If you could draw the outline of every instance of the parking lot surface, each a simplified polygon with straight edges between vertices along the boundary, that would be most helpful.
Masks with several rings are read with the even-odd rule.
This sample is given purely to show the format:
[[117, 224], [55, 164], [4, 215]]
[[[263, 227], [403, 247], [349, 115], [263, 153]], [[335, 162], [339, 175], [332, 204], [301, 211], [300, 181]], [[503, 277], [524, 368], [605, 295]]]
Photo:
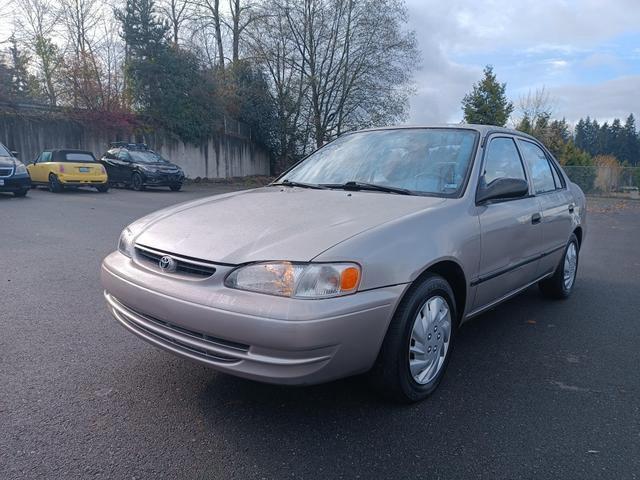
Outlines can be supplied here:
[[449, 368], [439, 390], [425, 402], [409, 406], [394, 405], [377, 397], [361, 378], [350, 378], [325, 385], [303, 388], [270, 386], [231, 377], [160, 351], [123, 330], [106, 311], [98, 276], [101, 259], [115, 248], [120, 230], [135, 218], [167, 205], [236, 188], [232, 186], [187, 186], [184, 192], [111, 190], [108, 194], [78, 191], [55, 194], [42, 190], [32, 191], [25, 200], [0, 195], [0, 478], [141, 478], [554, 478], [639, 478], [640, 470], [640, 201], [590, 200], [589, 232], [582, 252], [575, 294], [567, 301], [547, 301], [534, 288], [463, 326]]

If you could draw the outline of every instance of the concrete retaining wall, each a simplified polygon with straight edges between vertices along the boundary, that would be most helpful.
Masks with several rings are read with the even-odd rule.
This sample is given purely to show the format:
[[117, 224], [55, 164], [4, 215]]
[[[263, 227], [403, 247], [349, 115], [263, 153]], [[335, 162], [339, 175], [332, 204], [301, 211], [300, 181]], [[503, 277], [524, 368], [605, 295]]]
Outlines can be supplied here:
[[181, 166], [188, 178], [223, 178], [256, 175], [268, 175], [270, 171], [270, 158], [265, 150], [248, 139], [222, 133], [214, 136], [199, 145], [186, 144], [181, 141], [153, 132], [142, 135], [115, 129], [100, 130], [84, 125], [78, 121], [61, 118], [59, 114], [51, 118], [37, 118], [0, 112], [0, 141], [10, 149], [19, 152], [19, 158], [26, 163], [33, 161], [42, 150], [57, 148], [74, 148], [90, 150], [99, 158], [106, 150], [110, 141], [143, 141], [166, 158]]

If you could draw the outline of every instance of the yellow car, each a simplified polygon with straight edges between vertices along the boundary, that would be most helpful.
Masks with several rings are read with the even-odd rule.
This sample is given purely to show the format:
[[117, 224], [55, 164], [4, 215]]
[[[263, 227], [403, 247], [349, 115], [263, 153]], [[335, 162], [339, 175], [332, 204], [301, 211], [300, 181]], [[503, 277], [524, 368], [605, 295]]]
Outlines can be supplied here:
[[47, 185], [52, 192], [60, 192], [66, 187], [80, 187], [85, 186], [94, 187], [100, 192], [107, 192], [109, 188], [108, 177], [105, 168], [95, 158], [92, 152], [79, 150], [63, 149], [65, 150], [47, 150], [42, 152], [33, 163], [27, 166], [33, 186], [42, 185]]

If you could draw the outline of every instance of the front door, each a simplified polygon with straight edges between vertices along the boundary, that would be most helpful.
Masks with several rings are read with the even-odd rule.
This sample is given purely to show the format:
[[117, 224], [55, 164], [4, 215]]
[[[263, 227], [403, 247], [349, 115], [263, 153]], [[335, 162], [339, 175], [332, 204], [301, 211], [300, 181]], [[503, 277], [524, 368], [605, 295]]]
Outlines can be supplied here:
[[[532, 282], [536, 279], [542, 236], [541, 218], [538, 200], [532, 194], [525, 197], [491, 202], [477, 207], [481, 233], [481, 250], [478, 276], [471, 282], [477, 286], [474, 309], [480, 309]], [[524, 166], [513, 138], [506, 136], [494, 136], [489, 141], [485, 154], [481, 174], [486, 185], [499, 178], [515, 178], [527, 180]]]
[[103, 160], [109, 177], [109, 181], [113, 183], [125, 183], [129, 181], [130, 177], [130, 162], [127, 161], [128, 153], [124, 150], [110, 150], [105, 155]]
[[34, 164], [30, 165], [29, 172], [32, 181], [37, 182], [44, 183], [48, 182], [49, 167], [51, 160], [52, 151], [43, 151], [40, 155], [36, 160]]

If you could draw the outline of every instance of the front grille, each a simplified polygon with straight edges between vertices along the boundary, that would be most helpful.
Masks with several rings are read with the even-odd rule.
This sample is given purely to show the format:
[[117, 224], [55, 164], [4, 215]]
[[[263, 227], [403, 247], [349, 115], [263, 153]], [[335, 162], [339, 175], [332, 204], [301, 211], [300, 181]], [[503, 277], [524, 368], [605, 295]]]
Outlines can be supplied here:
[[249, 350], [251, 346], [235, 342], [225, 340], [190, 330], [135, 311], [109, 295], [107, 298], [119, 320], [126, 323], [130, 327], [151, 337], [156, 341], [166, 344], [203, 358], [217, 362], [234, 363], [240, 361]]
[[216, 271], [216, 267], [212, 263], [178, 255], [168, 252], [160, 251], [139, 244], [135, 246], [136, 256], [141, 263], [151, 266], [155, 269], [162, 271], [159, 266], [160, 260], [165, 256], [170, 256], [176, 263], [175, 271], [167, 273], [175, 273], [202, 278], [211, 277]]
[[13, 168], [9, 167], [2, 167], [4, 168], [0, 168], [0, 177], [10, 177], [13, 173]]

